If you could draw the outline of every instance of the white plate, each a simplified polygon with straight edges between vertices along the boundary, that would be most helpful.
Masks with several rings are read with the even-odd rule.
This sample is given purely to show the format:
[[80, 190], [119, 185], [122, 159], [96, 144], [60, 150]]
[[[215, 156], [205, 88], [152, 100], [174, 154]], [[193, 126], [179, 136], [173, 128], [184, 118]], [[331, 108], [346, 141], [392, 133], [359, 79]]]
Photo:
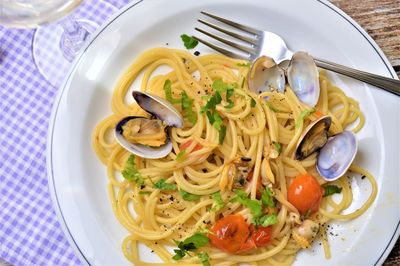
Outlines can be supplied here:
[[[128, 261], [122, 256], [121, 241], [128, 234], [113, 215], [106, 190], [106, 169], [97, 158], [91, 146], [91, 136], [96, 123], [111, 113], [110, 102], [113, 87], [120, 75], [139, 53], [150, 47], [165, 46], [183, 48], [179, 36], [183, 33], [192, 34], [200, 10], [209, 11], [244, 23], [275, 32], [282, 36], [292, 50], [305, 50], [316, 56], [378, 74], [393, 77], [395, 73], [386, 58], [378, 47], [357, 24], [342, 12], [327, 2], [314, 0], [302, 1], [225, 0], [213, 1], [146, 0], [131, 4], [106, 23], [75, 61], [74, 66], [60, 90], [53, 112], [48, 141], [48, 170], [53, 199], [65, 232], [84, 263], [95, 265], [127, 265]], [[366, 116], [366, 125], [358, 135], [360, 151], [357, 156], [357, 162], [368, 169], [375, 177], [379, 185], [378, 196], [371, 208], [362, 217], [350, 222], [333, 222], [334, 232], [338, 236], [329, 238], [332, 249], [332, 260], [325, 261], [321, 247], [317, 244], [310, 250], [300, 252], [295, 265], [368, 265], [381, 264], [389, 253], [399, 234], [400, 207], [399, 150], [399, 98], [389, 93], [339, 75], [331, 75], [335, 83], [360, 102], [361, 108]], [[353, 181], [355, 203], [353, 208], [357, 208], [368, 194], [368, 181]], [[153, 259], [149, 251], [142, 251], [143, 257]], [[203, 53], [209, 51], [200, 45], [196, 48]]]

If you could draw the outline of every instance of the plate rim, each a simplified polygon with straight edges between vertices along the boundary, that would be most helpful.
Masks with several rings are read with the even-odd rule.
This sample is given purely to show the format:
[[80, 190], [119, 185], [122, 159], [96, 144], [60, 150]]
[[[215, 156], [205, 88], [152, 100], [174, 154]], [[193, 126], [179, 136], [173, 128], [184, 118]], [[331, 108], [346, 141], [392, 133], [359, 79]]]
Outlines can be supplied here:
[[[73, 75], [78, 67], [83, 57], [92, 44], [107, 27], [129, 10], [139, 4], [149, 2], [149, 0], [138, 0], [129, 3], [122, 8], [104, 22], [104, 24], [93, 33], [89, 42], [85, 45], [72, 63], [70, 69], [60, 87], [54, 100], [51, 115], [49, 121], [46, 151], [46, 162], [48, 185], [53, 206], [63, 231], [69, 243], [74, 250], [76, 255], [79, 257], [81, 262], [85, 262], [88, 265], [92, 265], [78, 245], [73, 236], [69, 228], [65, 219], [58, 199], [54, 173], [53, 172], [53, 142], [55, 123], [60, 104], [64, 94], [68, 89], [67, 85]], [[359, 32], [372, 47], [379, 56], [392, 78], [399, 79], [394, 69], [386, 56], [377, 44], [359, 24], [342, 10], [331, 3], [327, 0], [313, 0], [325, 6], [345, 20]], [[389, 241], [374, 265], [382, 264], [393, 248], [400, 235], [400, 218], [396, 227]]]

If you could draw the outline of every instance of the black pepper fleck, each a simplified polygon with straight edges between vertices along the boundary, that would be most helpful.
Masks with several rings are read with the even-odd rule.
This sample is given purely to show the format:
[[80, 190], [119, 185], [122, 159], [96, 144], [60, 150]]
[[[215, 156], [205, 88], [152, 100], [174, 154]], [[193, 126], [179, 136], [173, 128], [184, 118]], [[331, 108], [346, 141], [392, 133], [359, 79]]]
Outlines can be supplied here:
[[199, 51], [195, 51], [194, 54], [195, 56], [199, 56], [200, 54], [200, 52]]

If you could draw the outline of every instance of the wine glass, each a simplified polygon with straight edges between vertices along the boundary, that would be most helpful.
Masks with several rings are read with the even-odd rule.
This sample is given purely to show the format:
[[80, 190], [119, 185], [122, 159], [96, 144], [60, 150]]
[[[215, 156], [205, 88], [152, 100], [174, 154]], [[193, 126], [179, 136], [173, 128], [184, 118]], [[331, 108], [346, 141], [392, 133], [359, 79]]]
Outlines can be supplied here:
[[[53, 86], [58, 87], [61, 83], [69, 69], [72, 61], [93, 32], [106, 20], [109, 15], [116, 11], [115, 7], [107, 2], [100, 0], [90, 0], [86, 1], [80, 0], [0, 0], [0, 24], [10, 27], [25, 28], [36, 28], [33, 39], [32, 49], [35, 63], [39, 71], [46, 80]], [[49, 23], [62, 17], [66, 17], [55, 23]]]

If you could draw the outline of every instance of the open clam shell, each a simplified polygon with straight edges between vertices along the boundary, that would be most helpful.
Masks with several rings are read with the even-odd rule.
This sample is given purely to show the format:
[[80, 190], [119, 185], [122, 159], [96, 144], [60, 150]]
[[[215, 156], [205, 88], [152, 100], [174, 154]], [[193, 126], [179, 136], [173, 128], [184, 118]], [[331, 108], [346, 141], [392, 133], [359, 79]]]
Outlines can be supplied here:
[[287, 76], [288, 82], [291, 88], [300, 100], [301, 101], [306, 104], [313, 107], [317, 104], [319, 97], [320, 93], [319, 78], [319, 73], [314, 61], [312, 57], [308, 53], [299, 51], [295, 53], [292, 57], [290, 64], [287, 70]]
[[325, 145], [328, 140], [328, 131], [332, 120], [330, 116], [326, 115], [321, 117], [310, 124], [305, 130], [302, 135], [299, 139], [295, 152], [295, 156], [297, 160], [302, 160], [310, 155], [315, 152], [319, 150]]
[[317, 171], [322, 177], [328, 181], [333, 181], [344, 175], [352, 163], [355, 158], [357, 152], [358, 146], [357, 140], [355, 134], [350, 131], [343, 131], [343, 132], [329, 138], [327, 142], [324, 146], [320, 151], [317, 161]]
[[[124, 126], [130, 121], [135, 119], [148, 120], [152, 120], [147, 118], [134, 116], [128, 116], [119, 121], [116, 126], [114, 132], [115, 137], [118, 143], [127, 150], [132, 153], [143, 158], [155, 159], [167, 156], [172, 150], [172, 143], [168, 135], [168, 127], [159, 130], [166, 130], [166, 138], [165, 143], [159, 146], [151, 146], [138, 143], [133, 143], [124, 137]], [[154, 116], [168, 126], [179, 127], [179, 128], [183, 127], [183, 119], [180, 113], [167, 101], [157, 96], [147, 93], [134, 91], [133, 96], [141, 108]]]
[[250, 90], [257, 94], [267, 91], [276, 90], [281, 93], [283, 93], [285, 89], [285, 74], [283, 69], [278, 66], [272, 58], [265, 56], [261, 56], [253, 63], [247, 78], [248, 84]]

